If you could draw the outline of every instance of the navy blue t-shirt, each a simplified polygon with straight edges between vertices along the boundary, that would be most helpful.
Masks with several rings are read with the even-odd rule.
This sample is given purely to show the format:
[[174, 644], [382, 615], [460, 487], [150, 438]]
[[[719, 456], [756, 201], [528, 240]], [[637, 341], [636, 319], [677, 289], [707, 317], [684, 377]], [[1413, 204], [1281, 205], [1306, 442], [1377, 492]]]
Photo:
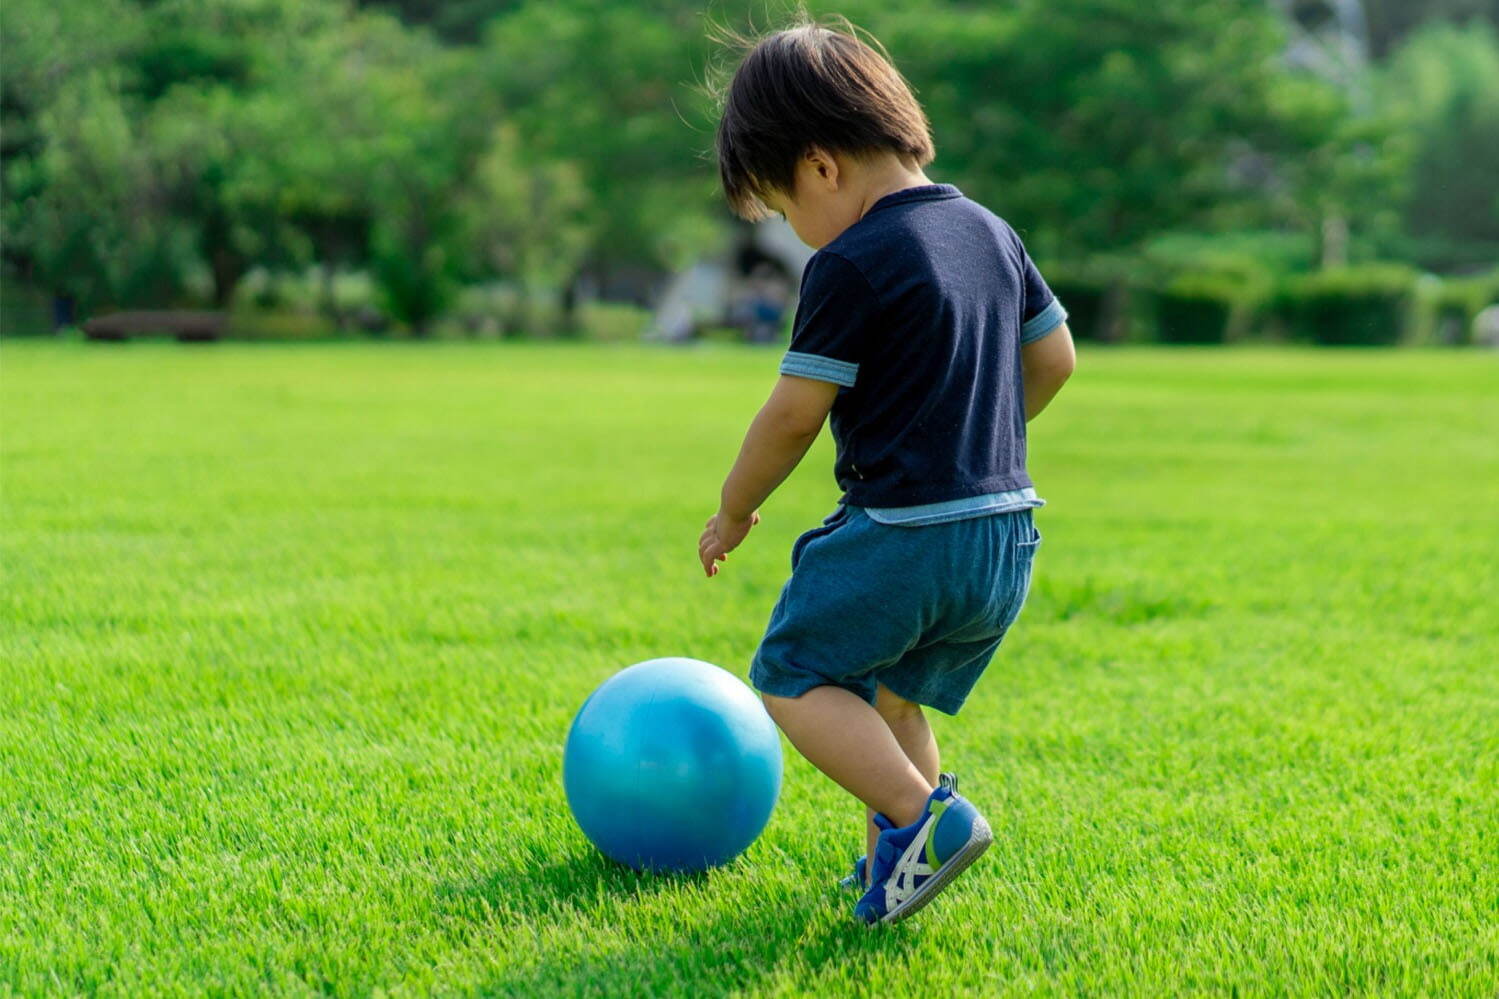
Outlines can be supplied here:
[[1066, 316], [1009, 225], [950, 185], [930, 185], [898, 191], [879, 200], [862, 218], [811, 258], [804, 272], [792, 341], [780, 371], [842, 385], [831, 411], [831, 427], [837, 447], [835, 475], [848, 505], [878, 508], [910, 507], [1029, 489], [1020, 348], [1057, 328]]

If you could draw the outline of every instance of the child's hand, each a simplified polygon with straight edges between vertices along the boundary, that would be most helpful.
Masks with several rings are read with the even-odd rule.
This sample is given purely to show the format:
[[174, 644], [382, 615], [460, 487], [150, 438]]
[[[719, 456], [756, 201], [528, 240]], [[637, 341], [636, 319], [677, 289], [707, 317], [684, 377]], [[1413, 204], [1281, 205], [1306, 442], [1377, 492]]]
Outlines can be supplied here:
[[733, 520], [720, 511], [707, 521], [699, 542], [699, 556], [706, 575], [710, 578], [716, 575], [720, 567], [715, 563], [725, 561], [728, 553], [739, 546], [752, 528], [760, 519], [758, 512], [752, 513], [749, 518], [741, 521]]

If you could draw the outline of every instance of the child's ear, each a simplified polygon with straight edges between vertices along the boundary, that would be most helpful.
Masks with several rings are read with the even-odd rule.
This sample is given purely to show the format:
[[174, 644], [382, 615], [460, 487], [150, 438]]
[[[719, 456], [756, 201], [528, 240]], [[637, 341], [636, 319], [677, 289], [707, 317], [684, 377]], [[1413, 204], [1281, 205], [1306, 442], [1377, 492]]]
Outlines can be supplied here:
[[814, 146], [809, 148], [805, 156], [806, 162], [818, 180], [830, 191], [837, 191], [839, 184], [839, 165], [835, 157], [826, 150], [819, 147]]

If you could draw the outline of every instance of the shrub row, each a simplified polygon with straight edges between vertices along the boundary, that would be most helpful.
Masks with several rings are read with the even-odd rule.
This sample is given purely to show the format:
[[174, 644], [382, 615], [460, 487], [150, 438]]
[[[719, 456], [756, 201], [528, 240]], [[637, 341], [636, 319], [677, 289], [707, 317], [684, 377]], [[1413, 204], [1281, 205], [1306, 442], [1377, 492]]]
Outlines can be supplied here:
[[[1442, 279], [1422, 275], [1398, 264], [1367, 264], [1276, 279], [1251, 267], [1208, 266], [1152, 280], [1135, 277], [1079, 277], [1071, 270], [1050, 284], [1069, 311], [1073, 335], [1086, 340], [1136, 340], [1186, 344], [1215, 344], [1253, 337], [1324, 345], [1469, 344], [1475, 319], [1482, 310], [1499, 302], [1499, 271], [1479, 277]], [[1123, 303], [1111, 310], [1106, 309], [1111, 290]]]
[[[1252, 338], [1331, 345], [1471, 344], [1479, 312], [1499, 302], [1499, 269], [1480, 276], [1441, 279], [1395, 264], [1369, 264], [1277, 278], [1255, 253], [1212, 253], [1197, 249], [1162, 259], [1098, 259], [1085, 266], [1042, 266], [1052, 289], [1067, 308], [1073, 335], [1084, 340], [1128, 340], [1182, 344], [1214, 344]], [[230, 312], [224, 336], [238, 339], [292, 340], [391, 332], [382, 312], [371, 303], [367, 277], [341, 275], [330, 297], [342, 320], [335, 325], [318, 308], [325, 293], [308, 280], [246, 281], [246, 293]], [[593, 340], [635, 339], [649, 326], [650, 314], [634, 306], [600, 302], [583, 303], [567, 323], [562, 320], [556, 301], [516, 298], [514, 292], [485, 287], [465, 289], [451, 312], [434, 326], [433, 335], [461, 337], [523, 335], [569, 336]], [[14, 283], [6, 283], [0, 334], [49, 331], [51, 320], [40, 297], [19, 294]]]

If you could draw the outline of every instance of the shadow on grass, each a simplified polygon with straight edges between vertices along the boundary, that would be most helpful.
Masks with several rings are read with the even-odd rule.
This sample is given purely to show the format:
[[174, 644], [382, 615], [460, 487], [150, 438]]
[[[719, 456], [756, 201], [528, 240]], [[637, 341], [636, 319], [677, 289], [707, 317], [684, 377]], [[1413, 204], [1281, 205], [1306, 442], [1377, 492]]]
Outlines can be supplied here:
[[712, 874], [653, 875], [638, 872], [609, 860], [591, 849], [572, 849], [560, 857], [531, 846], [523, 851], [529, 862], [464, 882], [454, 882], [440, 887], [437, 900], [440, 910], [450, 915], [477, 918], [497, 917], [502, 923], [553, 920], [585, 915], [614, 900], [642, 901], [661, 892], [710, 883]]
[[499, 871], [471, 881], [443, 886], [437, 899], [438, 909], [451, 918], [530, 926], [534, 949], [524, 955], [512, 954], [515, 966], [480, 988], [487, 995], [720, 995], [766, 982], [780, 974], [801, 982], [813, 977], [827, 965], [848, 966], [855, 982], [863, 958], [903, 953], [916, 943], [904, 927], [871, 928], [852, 921], [853, 896], [834, 887], [743, 879], [745, 858], [724, 870], [694, 875], [647, 876], [611, 862], [592, 850], [579, 850], [540, 863], [519, 879], [514, 871]]

